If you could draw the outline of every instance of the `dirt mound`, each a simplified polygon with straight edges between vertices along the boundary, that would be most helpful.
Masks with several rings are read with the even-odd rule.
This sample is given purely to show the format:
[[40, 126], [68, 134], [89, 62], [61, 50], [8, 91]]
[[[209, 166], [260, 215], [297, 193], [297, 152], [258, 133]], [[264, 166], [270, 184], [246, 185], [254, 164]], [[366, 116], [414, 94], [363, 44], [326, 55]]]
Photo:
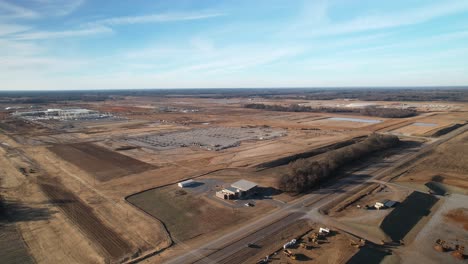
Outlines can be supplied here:
[[451, 221], [461, 224], [465, 230], [468, 230], [468, 209], [466, 208], [460, 208], [449, 211], [445, 216], [445, 217]]

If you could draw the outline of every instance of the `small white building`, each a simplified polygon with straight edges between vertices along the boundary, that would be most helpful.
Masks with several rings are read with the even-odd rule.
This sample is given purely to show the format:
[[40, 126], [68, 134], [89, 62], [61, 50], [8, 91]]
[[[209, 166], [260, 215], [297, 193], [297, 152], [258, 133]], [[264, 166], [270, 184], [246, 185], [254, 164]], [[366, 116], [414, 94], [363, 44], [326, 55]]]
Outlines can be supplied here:
[[180, 188], [184, 188], [192, 185], [196, 182], [190, 179], [188, 180], [186, 180], [178, 183], [178, 185]]

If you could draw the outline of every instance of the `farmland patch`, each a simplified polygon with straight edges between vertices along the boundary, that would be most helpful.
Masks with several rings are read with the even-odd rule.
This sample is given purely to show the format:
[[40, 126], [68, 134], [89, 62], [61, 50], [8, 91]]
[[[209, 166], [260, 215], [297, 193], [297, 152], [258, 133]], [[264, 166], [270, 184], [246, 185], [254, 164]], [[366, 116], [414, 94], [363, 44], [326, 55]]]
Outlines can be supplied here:
[[55, 145], [49, 148], [52, 151], [58, 156], [67, 161], [75, 165], [94, 176], [100, 181], [108, 181], [117, 178], [123, 177], [132, 174], [140, 173], [150, 169], [154, 169], [155, 166], [124, 155], [116, 152], [111, 151], [91, 143], [79, 143], [75, 144], [63, 144]]

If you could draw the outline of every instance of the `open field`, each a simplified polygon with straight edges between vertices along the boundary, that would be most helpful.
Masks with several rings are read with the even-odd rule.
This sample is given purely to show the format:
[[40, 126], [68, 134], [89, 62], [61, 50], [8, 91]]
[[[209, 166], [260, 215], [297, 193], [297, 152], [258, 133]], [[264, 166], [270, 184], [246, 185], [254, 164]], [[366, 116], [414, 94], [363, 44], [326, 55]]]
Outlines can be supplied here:
[[49, 148], [50, 150], [63, 159], [81, 168], [96, 177], [100, 181], [107, 181], [112, 179], [126, 176], [131, 174], [140, 173], [153, 168], [154, 166], [126, 156], [95, 145], [91, 143], [81, 143], [79, 144], [59, 145], [55, 145]]
[[1, 257], [2, 263], [8, 264], [11, 263], [23, 263], [27, 264], [30, 263], [34, 263], [22, 238], [20, 232], [17, 228], [14, 221], [21, 217], [20, 214], [22, 210], [16, 207], [19, 207], [13, 203], [4, 201], [4, 200], [0, 195], [0, 241]]
[[424, 157], [412, 167], [404, 172], [401, 176], [395, 179], [395, 182], [408, 186], [414, 186], [424, 191], [429, 191], [428, 184], [429, 186], [437, 185], [448, 193], [466, 193], [468, 188], [468, 180], [466, 177], [466, 173], [468, 170], [467, 159], [468, 161], [468, 133], [465, 133], [458, 136], [438, 147], [435, 150]]
[[92, 209], [84, 203], [77, 197], [57, 181], [51, 182], [45, 179], [39, 179], [44, 183], [40, 183], [40, 186], [45, 193], [53, 203], [57, 204], [60, 209], [88, 236], [94, 243], [98, 244], [109, 258], [112, 261], [119, 260], [130, 254], [132, 249], [130, 245], [111, 229], [108, 227], [93, 214]]
[[468, 120], [466, 116], [460, 113], [456, 113], [438, 114], [431, 114], [429, 117], [415, 118], [413, 122], [409, 122], [405, 125], [397, 128], [391, 131], [393, 133], [405, 135], [426, 136], [437, 136], [442, 133], [444, 129], [448, 129], [453, 126], [457, 125], [461, 125], [465, 124]]
[[[467, 121], [468, 106], [465, 102], [423, 101], [367, 101], [344, 97], [316, 100], [316, 93], [295, 94], [290, 92], [278, 95], [274, 90], [267, 96], [207, 92], [202, 96], [190, 93], [180, 95], [178, 91], [173, 94], [144, 96], [118, 95], [103, 101], [57, 101], [41, 104], [36, 108], [82, 108], [94, 110], [115, 117], [99, 120], [41, 120], [31, 123], [12, 116], [15, 110], [1, 111], [0, 130], [0, 160], [2, 183], [0, 193], [23, 208], [26, 215], [36, 216], [8, 225], [0, 242], [0, 252], [9, 252], [7, 257], [39, 263], [96, 263], [128, 261], [132, 263], [181, 263], [200, 262], [200, 254], [217, 263], [253, 263], [276, 251], [288, 240], [305, 235], [304, 240], [323, 223], [332, 228], [333, 234], [313, 249], [293, 248], [300, 258], [294, 262], [281, 252], [271, 256], [270, 263], [359, 263], [370, 254], [385, 260], [409, 254], [407, 248], [393, 244], [382, 252], [370, 246], [358, 249], [350, 245], [350, 239], [359, 239], [359, 235], [377, 243], [408, 238], [408, 249], [430, 250], [435, 236], [426, 226], [432, 226], [433, 215], [447, 223], [447, 239], [452, 241], [455, 229], [463, 240], [466, 230], [466, 208], [459, 201], [445, 209], [444, 203], [463, 198], [468, 193], [467, 166], [467, 133], [452, 138], [398, 169], [390, 183], [370, 178], [391, 175], [378, 175], [380, 168], [390, 166], [449, 135], [442, 130]], [[331, 151], [362, 140], [374, 132], [398, 135], [403, 142], [419, 142], [375, 153], [370, 157], [349, 164], [326, 182], [320, 182], [316, 187], [299, 194], [280, 192], [278, 182], [292, 161], [305, 158], [316, 161], [326, 158]], [[418, 115], [405, 118], [387, 118], [363, 116], [359, 114], [266, 111], [244, 108], [248, 103], [361, 108], [372, 105], [403, 109], [417, 109]], [[215, 191], [243, 178], [259, 185], [264, 195], [237, 201], [225, 201], [214, 197]], [[433, 201], [434, 197], [426, 193], [423, 200], [406, 208], [405, 198], [415, 190], [437, 193], [439, 201], [431, 208], [422, 206], [424, 202]], [[379, 210], [364, 210], [364, 206], [386, 199], [402, 202], [401, 207]], [[193, 179], [203, 184], [184, 189], [177, 187], [178, 181]], [[22, 107], [21, 99], [9, 99], [0, 107]], [[411, 241], [420, 241], [419, 235], [427, 235], [428, 241], [418, 246]], [[321, 210], [332, 201], [328, 215]], [[437, 237], [443, 238], [443, 232], [436, 231]], [[252, 242], [259, 247], [246, 247]], [[244, 206], [251, 201], [255, 206]]]
[[225, 205], [226, 202], [214, 197], [214, 189], [202, 196], [198, 195], [194, 195], [175, 186], [170, 186], [146, 191], [126, 198], [132, 204], [164, 222], [172, 237], [177, 241], [184, 241], [228, 227], [241, 223], [258, 214], [260, 214], [272, 209], [270, 205], [260, 202], [256, 203], [256, 206], [251, 208], [241, 205], [241, 207]]

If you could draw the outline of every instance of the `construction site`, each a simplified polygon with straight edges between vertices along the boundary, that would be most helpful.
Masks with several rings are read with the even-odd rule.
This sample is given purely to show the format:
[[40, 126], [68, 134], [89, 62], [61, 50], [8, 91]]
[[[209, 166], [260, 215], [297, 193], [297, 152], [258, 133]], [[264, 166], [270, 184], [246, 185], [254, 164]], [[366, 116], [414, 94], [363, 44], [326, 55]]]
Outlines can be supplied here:
[[[459, 263], [466, 263], [468, 252], [468, 131], [468, 104], [464, 102], [440, 101], [375, 101], [340, 98], [325, 100], [298, 98], [288, 92], [282, 96], [208, 93], [201, 96], [190, 94], [140, 96], [111, 94], [107, 100], [57, 101], [32, 107], [7, 98], [0, 100], [1, 115], [0, 124], [0, 197], [1, 223], [0, 250], [4, 263], [98, 263]], [[296, 105], [361, 109], [378, 106], [384, 109], [413, 109], [414, 115], [400, 118], [363, 115], [356, 111], [310, 112], [245, 108], [251, 102], [267, 105]]]

